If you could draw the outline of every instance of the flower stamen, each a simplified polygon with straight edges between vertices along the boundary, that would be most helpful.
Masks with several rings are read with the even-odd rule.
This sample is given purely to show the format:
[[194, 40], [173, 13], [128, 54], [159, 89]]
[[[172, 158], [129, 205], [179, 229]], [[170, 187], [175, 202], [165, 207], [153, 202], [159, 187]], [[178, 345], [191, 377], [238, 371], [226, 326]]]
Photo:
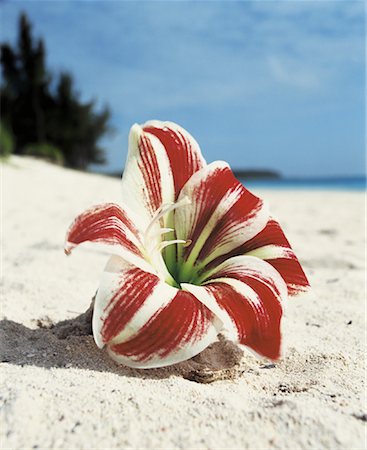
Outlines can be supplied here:
[[185, 240], [175, 239], [176, 240], [163, 241], [159, 244], [157, 245], [156, 249], [160, 252], [165, 248], [173, 244], [183, 244], [184, 247], [187, 247], [193, 241], [189, 240]]
[[160, 225], [159, 224], [160, 219], [167, 214], [180, 207], [187, 205], [191, 203], [190, 199], [186, 195], [182, 199], [174, 203], [172, 202], [166, 203], [161, 205], [154, 214], [145, 232], [143, 237], [146, 248], [149, 247], [149, 243], [156, 237], [162, 234], [168, 233], [170, 231], [175, 231], [171, 228], [161, 228], [157, 231], [152, 234], [152, 230], [156, 224]]

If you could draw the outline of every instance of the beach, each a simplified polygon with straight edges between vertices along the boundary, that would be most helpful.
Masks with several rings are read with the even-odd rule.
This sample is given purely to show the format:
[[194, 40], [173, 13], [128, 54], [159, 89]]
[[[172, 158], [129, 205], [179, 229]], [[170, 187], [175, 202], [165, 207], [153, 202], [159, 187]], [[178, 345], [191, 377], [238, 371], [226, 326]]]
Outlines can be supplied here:
[[[105, 352], [97, 348], [91, 335], [73, 322], [56, 325], [61, 321], [73, 319], [88, 310], [109, 254], [81, 248], [68, 258], [63, 251], [65, 233], [75, 216], [92, 205], [105, 202], [120, 202], [120, 183], [117, 179], [70, 170], [31, 158], [12, 157], [2, 165], [2, 195], [1, 376], [1, 448], [78, 449], [321, 449], [362, 449], [366, 447], [365, 366], [365, 196], [363, 192], [303, 190], [253, 190], [269, 203], [273, 215], [279, 220], [304, 268], [312, 287], [312, 294], [286, 302], [282, 324], [283, 356], [273, 363], [224, 342], [191, 361], [163, 369], [139, 370], [116, 365]], [[205, 370], [207, 364], [218, 369], [226, 368], [214, 382], [205, 383]]]

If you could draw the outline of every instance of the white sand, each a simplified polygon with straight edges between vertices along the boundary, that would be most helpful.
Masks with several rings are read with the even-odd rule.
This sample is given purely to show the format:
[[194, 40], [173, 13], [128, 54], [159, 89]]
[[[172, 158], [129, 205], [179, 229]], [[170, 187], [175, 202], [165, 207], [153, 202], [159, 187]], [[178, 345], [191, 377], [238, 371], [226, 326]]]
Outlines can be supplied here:
[[96, 348], [91, 336], [71, 336], [61, 340], [50, 330], [37, 328], [37, 318], [54, 322], [72, 318], [87, 310], [108, 255], [81, 249], [67, 259], [62, 248], [66, 229], [75, 215], [93, 204], [106, 201], [119, 201], [119, 181], [101, 176], [84, 174], [30, 159], [13, 158], [3, 167], [2, 223], [3, 227], [2, 258], [3, 265], [1, 325], [1, 448], [46, 448], [217, 449], [362, 449], [365, 445], [366, 412], [363, 408], [365, 335], [364, 294], [364, 197], [362, 193], [261, 191], [261, 195], [271, 203], [272, 210], [281, 222], [309, 277], [317, 298], [289, 301], [283, 322], [284, 356], [275, 366], [246, 352], [235, 372], [235, 378], [202, 384], [185, 379], [188, 365], [159, 370], [139, 371], [117, 366], [101, 351]]

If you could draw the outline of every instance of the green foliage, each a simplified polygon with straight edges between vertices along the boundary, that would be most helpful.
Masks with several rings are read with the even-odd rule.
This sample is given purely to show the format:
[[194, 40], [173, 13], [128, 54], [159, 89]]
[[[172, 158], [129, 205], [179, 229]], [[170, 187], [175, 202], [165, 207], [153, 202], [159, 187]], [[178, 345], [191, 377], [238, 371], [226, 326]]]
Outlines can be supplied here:
[[94, 101], [83, 103], [74, 88], [72, 75], [64, 72], [54, 78], [46, 68], [46, 54], [43, 39], [33, 40], [31, 26], [26, 16], [22, 14], [19, 21], [18, 40], [17, 44], [14, 48], [7, 43], [1, 44], [1, 64], [2, 68], [1, 105], [3, 119], [11, 126], [15, 140], [14, 153], [23, 154], [31, 143], [33, 148], [35, 143], [40, 144], [40, 148], [48, 143], [59, 149], [62, 153], [64, 162], [67, 166], [84, 169], [91, 163], [104, 164], [104, 151], [98, 144], [101, 138], [110, 131], [108, 122], [111, 115], [107, 107], [97, 113]]
[[3, 122], [1, 122], [0, 125], [0, 156], [1, 158], [5, 158], [9, 156], [13, 153], [14, 149], [14, 139], [12, 134]]
[[29, 155], [38, 157], [43, 158], [51, 162], [59, 164], [64, 164], [64, 159], [61, 150], [54, 146], [48, 143], [33, 143], [35, 144], [30, 144], [26, 146], [23, 152], [25, 155]]
[[55, 137], [55, 142], [60, 148], [64, 149], [64, 155], [67, 166], [85, 168], [89, 162], [103, 164], [105, 160], [103, 155], [103, 151], [97, 144], [99, 137], [109, 131], [107, 124], [110, 114], [107, 108], [97, 115], [94, 111], [94, 102], [86, 103], [80, 103], [78, 94], [73, 91], [73, 81], [71, 75], [65, 72], [60, 75], [56, 88], [54, 115], [49, 118], [49, 127], [50, 131]]

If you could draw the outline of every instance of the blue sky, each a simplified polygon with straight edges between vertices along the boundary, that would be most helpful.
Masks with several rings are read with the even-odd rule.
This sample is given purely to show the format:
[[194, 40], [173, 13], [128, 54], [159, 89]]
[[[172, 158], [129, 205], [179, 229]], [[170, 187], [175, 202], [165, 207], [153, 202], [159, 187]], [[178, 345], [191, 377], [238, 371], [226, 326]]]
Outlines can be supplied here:
[[34, 34], [45, 38], [48, 55], [48, 64], [55, 73], [66, 69], [72, 72], [83, 99], [97, 98], [99, 105], [110, 104], [115, 134], [104, 141], [109, 163], [103, 170], [119, 170], [123, 167], [127, 150], [127, 137], [130, 126], [153, 118], [174, 121], [185, 127], [197, 138], [208, 162], [218, 159], [227, 160], [233, 168], [268, 168], [278, 170], [286, 176], [356, 175], [364, 172], [365, 158], [364, 102], [365, 96], [364, 2], [322, 1], [313, 2], [217, 1], [103, 1], [1, 1], [1, 40], [15, 41], [18, 14], [22, 10], [26, 11], [34, 26]]

